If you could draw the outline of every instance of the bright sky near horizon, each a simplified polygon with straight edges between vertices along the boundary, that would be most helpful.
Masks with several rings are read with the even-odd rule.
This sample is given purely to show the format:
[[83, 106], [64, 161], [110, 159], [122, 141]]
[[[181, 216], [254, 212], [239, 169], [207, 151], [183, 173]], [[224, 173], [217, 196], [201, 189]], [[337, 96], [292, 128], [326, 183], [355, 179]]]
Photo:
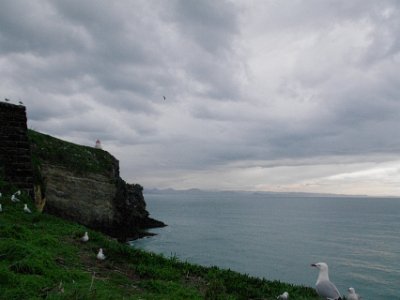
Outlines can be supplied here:
[[191, 188], [233, 190], [319, 192], [346, 194], [400, 195], [400, 2], [395, 0], [272, 0], [268, 1], [162, 0], [109, 1], [89, 0], [62, 0], [58, 1], [2, 0], [0, 12], [0, 89], [4, 97], [16, 103], [21, 99], [27, 107], [29, 127], [80, 144], [93, 145], [97, 139], [101, 139], [104, 148], [120, 160], [121, 174], [125, 180], [142, 184], [146, 188]]

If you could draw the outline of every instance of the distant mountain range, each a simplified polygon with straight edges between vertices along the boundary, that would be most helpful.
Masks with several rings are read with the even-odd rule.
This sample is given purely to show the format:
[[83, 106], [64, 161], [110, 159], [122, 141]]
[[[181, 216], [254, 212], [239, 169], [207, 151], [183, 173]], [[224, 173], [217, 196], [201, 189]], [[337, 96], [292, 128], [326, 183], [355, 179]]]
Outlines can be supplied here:
[[203, 190], [195, 188], [181, 190], [169, 188], [165, 189], [152, 188], [148, 189], [144, 188], [144, 194], [170, 194], [183, 193], [190, 194], [213, 193], [220, 193], [227, 194], [231, 193], [247, 195], [251, 194], [252, 195], [266, 195], [278, 197], [355, 197], [360, 198], [371, 197], [366, 195], [350, 195], [340, 194], [318, 193], [296, 192], [283, 192], [261, 191], [249, 191], [217, 190]]

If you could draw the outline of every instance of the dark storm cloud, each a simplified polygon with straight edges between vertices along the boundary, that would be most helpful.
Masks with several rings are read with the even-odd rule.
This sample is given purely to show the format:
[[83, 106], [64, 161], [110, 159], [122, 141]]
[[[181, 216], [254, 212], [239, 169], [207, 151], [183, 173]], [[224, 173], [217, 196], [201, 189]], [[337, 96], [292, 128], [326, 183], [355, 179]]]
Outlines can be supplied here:
[[81, 28], [72, 24], [67, 24], [60, 22], [59, 17], [50, 3], [43, 1], [39, 2], [25, 1], [7, 1], [2, 1], [2, 8], [0, 11], [0, 34], [1, 44], [0, 53], [4, 54], [11, 53], [31, 53], [41, 56], [56, 52], [63, 52], [71, 49], [75, 51], [86, 49], [86, 45], [87, 33]]
[[206, 0], [208, 1], [183, 0], [179, 0], [175, 2], [176, 8], [174, 15], [175, 22], [179, 24], [178, 27], [183, 33], [185, 38], [190, 39], [194, 39], [197, 45], [198, 45], [208, 52], [215, 52], [226, 51], [230, 52], [233, 40], [238, 31], [238, 16], [236, 8], [232, 2]]

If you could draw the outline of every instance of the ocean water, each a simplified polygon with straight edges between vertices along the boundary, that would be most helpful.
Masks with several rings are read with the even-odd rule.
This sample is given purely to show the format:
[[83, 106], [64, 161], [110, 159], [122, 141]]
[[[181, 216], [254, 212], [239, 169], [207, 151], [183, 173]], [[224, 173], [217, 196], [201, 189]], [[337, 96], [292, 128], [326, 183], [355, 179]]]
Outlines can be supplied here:
[[309, 264], [323, 261], [328, 263], [330, 278], [336, 285], [342, 294], [347, 295], [347, 290], [351, 285], [366, 300], [387, 300], [400, 299], [400, 199], [396, 198], [326, 197], [296, 196], [297, 195], [235, 192], [170, 191], [168, 192], [145, 192], [147, 207], [153, 217], [168, 223], [168, 227], [151, 230], [156, 236], [134, 241], [133, 246], [169, 256], [176, 256], [181, 260], [208, 266], [213, 265], [272, 280], [276, 280], [314, 287], [318, 271]]

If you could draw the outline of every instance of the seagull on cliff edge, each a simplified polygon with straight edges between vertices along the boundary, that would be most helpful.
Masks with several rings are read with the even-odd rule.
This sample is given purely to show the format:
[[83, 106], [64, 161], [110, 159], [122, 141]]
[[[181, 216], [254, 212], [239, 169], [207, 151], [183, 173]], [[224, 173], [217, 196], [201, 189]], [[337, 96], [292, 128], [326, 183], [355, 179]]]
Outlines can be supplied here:
[[24, 209], [24, 212], [28, 213], [32, 213], [30, 209], [28, 207], [26, 203], [24, 205], [23, 211]]
[[327, 264], [323, 262], [318, 262], [320, 263], [311, 264], [312, 267], [317, 267], [315, 268], [319, 269], [319, 273], [316, 284], [316, 290], [319, 296], [323, 297], [324, 299], [335, 300], [342, 300], [340, 293], [336, 287], [329, 279], [328, 270], [328, 266]]
[[360, 300], [361, 298], [361, 296], [360, 296], [356, 293], [354, 288], [352, 287], [351, 286], [348, 290], [349, 292], [346, 298], [346, 299], [351, 300]]
[[89, 239], [88, 232], [85, 232], [83, 236], [81, 238], [82, 243], [83, 242], [87, 242]]
[[284, 292], [284, 293], [278, 296], [277, 299], [284, 300], [288, 300], [289, 298], [289, 294], [288, 292]]
[[105, 260], [106, 258], [106, 257], [103, 252], [103, 250], [104, 249], [100, 248], [98, 253], [97, 255], [97, 259], [100, 260]]

